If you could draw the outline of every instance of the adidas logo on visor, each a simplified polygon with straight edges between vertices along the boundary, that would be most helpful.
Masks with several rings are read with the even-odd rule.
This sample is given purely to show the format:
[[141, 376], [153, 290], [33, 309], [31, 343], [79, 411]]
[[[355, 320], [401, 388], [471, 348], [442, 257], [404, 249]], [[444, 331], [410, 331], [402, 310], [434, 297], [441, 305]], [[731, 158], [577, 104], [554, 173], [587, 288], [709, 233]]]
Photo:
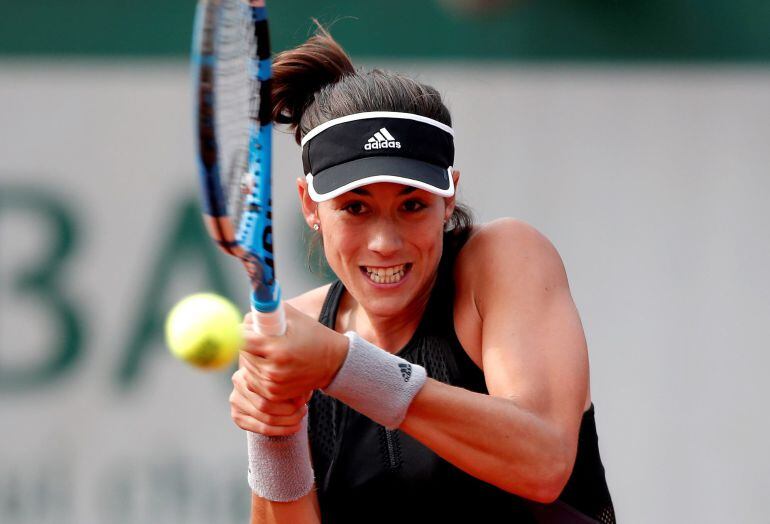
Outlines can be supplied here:
[[401, 144], [383, 127], [370, 138], [364, 146], [364, 150], [373, 150], [391, 148], [401, 149]]

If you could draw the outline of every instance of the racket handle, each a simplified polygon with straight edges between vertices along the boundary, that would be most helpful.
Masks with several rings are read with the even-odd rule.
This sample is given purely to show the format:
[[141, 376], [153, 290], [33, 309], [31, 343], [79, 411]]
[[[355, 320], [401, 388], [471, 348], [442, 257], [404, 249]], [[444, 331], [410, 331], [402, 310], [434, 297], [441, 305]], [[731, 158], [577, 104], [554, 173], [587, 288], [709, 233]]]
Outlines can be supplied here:
[[286, 320], [284, 308], [282, 302], [279, 302], [278, 307], [272, 312], [259, 312], [252, 304], [252, 310], [255, 319], [254, 328], [256, 332], [268, 336], [282, 336], [286, 331]]

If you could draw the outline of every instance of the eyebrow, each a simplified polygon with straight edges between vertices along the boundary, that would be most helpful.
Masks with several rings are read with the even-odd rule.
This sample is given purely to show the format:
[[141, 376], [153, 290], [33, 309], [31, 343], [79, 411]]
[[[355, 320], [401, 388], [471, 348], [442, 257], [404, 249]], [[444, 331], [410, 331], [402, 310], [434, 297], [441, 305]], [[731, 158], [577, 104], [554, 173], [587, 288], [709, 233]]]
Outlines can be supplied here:
[[[363, 196], [371, 196], [371, 193], [367, 190], [363, 188], [354, 188], [350, 192]], [[399, 192], [399, 196], [407, 195], [415, 191], [417, 188], [410, 186], [404, 186], [406, 187]]]

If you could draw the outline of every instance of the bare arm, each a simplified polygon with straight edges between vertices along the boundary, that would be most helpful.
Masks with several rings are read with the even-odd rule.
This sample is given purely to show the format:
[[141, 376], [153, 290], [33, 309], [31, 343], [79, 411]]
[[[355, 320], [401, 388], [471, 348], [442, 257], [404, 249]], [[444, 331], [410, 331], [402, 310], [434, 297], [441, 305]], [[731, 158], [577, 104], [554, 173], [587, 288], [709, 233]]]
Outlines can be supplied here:
[[320, 511], [316, 494], [314, 490], [307, 495], [295, 501], [286, 503], [272, 502], [262, 498], [252, 493], [251, 524], [316, 524], [321, 522]]
[[[242, 366], [233, 376], [234, 389], [230, 397], [232, 418], [240, 428], [265, 435], [280, 437], [292, 434], [299, 430], [303, 430], [300, 421], [305, 414], [305, 404], [307, 397], [293, 401], [272, 402], [258, 396], [248, 388], [243, 375], [244, 369]], [[293, 502], [276, 502], [260, 497], [252, 492], [251, 522], [266, 524], [292, 524], [296, 523], [321, 524], [320, 509], [315, 489], [311, 489], [308, 494]], [[243, 358], [240, 363], [243, 367]]]
[[570, 475], [575, 459], [579, 427], [588, 389], [588, 364], [586, 346], [581, 324], [569, 291], [566, 275], [558, 253], [544, 237], [525, 224], [513, 221], [500, 221], [489, 226], [470, 241], [475, 244], [464, 250], [458, 262], [458, 292], [468, 293], [478, 318], [475, 341], [490, 395], [479, 394], [430, 380], [413, 401], [401, 428], [461, 469], [500, 488], [532, 500], [548, 503], [558, 497]]
[[[243, 377], [244, 369], [242, 366], [233, 376], [234, 389], [230, 397], [232, 418], [239, 427], [245, 430], [277, 437], [293, 434], [298, 430], [303, 430], [300, 421], [305, 412], [304, 403], [307, 397], [296, 401], [272, 402], [258, 396], [248, 389]], [[266, 524], [313, 524], [321, 522], [319, 505], [314, 488], [308, 494], [293, 502], [275, 502], [258, 496], [252, 492], [251, 521]]]
[[[254, 404], [266, 400], [257, 398], [240, 376], [236, 376], [233, 381], [235, 388], [230, 402], [237, 401], [232, 413], [235, 421], [241, 428], [266, 434], [282, 435], [281, 426], [271, 426], [271, 424], [281, 424], [288, 432], [296, 431], [298, 425], [292, 425], [296, 418], [296, 412], [290, 413], [291, 408], [286, 408], [273, 404], [271, 408], [273, 412], [286, 415], [285, 420], [278, 417], [271, 417], [261, 410], [254, 410]], [[252, 492], [250, 522], [262, 524], [320, 524], [321, 520], [320, 508], [315, 488], [305, 496], [293, 502], [275, 502], [262, 498]], [[306, 314], [317, 316], [321, 301], [328, 287], [328, 286], [289, 301], [288, 303], [303, 310]], [[307, 396], [302, 403], [307, 401]]]

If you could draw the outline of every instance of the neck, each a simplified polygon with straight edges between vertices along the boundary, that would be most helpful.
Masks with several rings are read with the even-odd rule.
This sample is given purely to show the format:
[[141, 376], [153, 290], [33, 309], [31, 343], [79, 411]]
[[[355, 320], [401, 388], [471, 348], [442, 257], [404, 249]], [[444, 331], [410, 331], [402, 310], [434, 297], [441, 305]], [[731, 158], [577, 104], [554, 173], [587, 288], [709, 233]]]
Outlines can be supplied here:
[[338, 318], [337, 324], [344, 331], [351, 330], [355, 331], [366, 340], [391, 353], [396, 353], [406, 345], [415, 333], [425, 312], [433, 288], [433, 284], [407, 307], [396, 315], [388, 316], [378, 315], [367, 310], [357, 302], [349, 293], [345, 294]]

